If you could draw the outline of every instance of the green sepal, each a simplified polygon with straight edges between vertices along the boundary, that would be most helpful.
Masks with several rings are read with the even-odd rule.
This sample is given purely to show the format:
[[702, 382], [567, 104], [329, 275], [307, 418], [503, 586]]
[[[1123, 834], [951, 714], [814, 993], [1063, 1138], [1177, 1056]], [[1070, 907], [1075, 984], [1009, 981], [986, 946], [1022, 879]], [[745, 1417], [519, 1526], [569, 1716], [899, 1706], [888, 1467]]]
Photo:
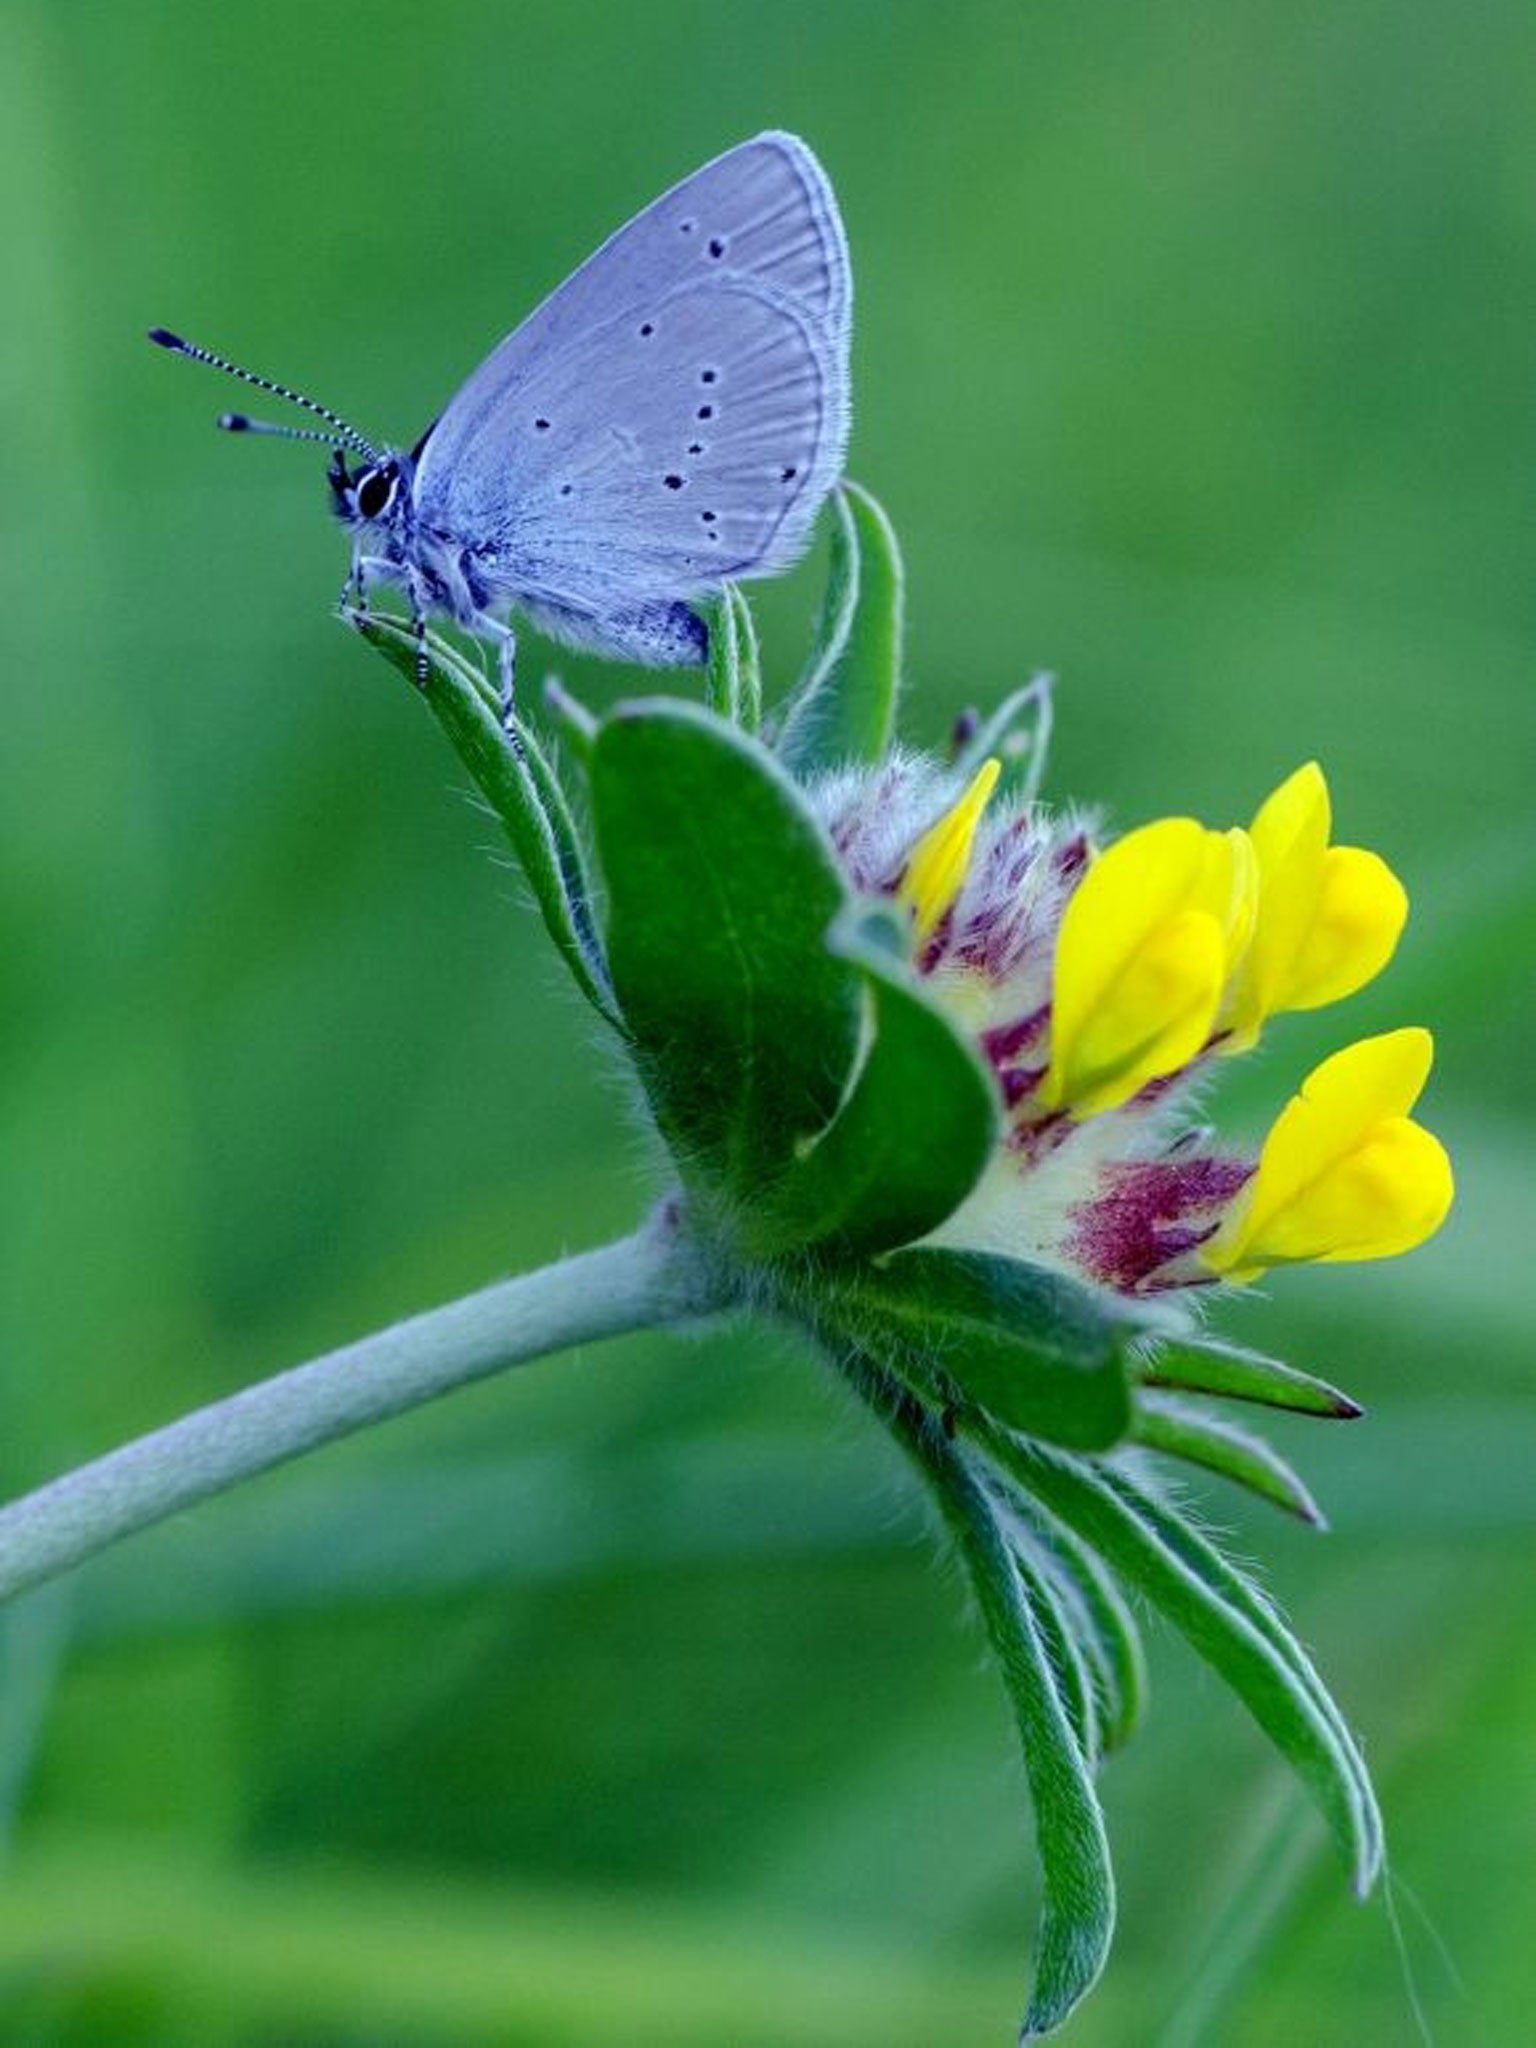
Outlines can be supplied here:
[[1052, 1660], [1052, 1630], [1041, 1626], [1041, 1612], [1006, 1533], [1008, 1503], [993, 1494], [990, 1475], [980, 1472], [961, 1444], [949, 1442], [939, 1422], [901, 1391], [872, 1359], [857, 1355], [843, 1359], [844, 1370], [860, 1393], [894, 1430], [927, 1481], [968, 1577], [1015, 1717], [1029, 1785], [1043, 1881], [1036, 1968], [1020, 2040], [1036, 2039], [1060, 2027], [1097, 1980], [1108, 1954], [1115, 1921], [1115, 1889], [1104, 1820], [1069, 1702], [1073, 1681], [1064, 1680]]
[[784, 714], [777, 743], [779, 756], [796, 777], [847, 763], [873, 764], [885, 756], [891, 742], [901, 675], [905, 575], [894, 531], [878, 502], [860, 487], [845, 481], [833, 495], [833, 529], [827, 586], [813, 650]]
[[[583, 843], [559, 777], [535, 735], [514, 709], [511, 715], [512, 740], [503, 728], [492, 689], [449, 644], [429, 632], [423, 644], [427, 659], [424, 697], [449, 740], [503, 826], [551, 936], [584, 994], [610, 1023], [618, 1022], [612, 987], [593, 916], [593, 893]], [[394, 617], [346, 609], [344, 618], [416, 687], [418, 642], [409, 624]]]
[[607, 946], [612, 982], [654, 1112], [685, 1177], [749, 1211], [795, 1162], [804, 1143], [824, 1130], [839, 1108], [858, 1049], [862, 976], [825, 948], [825, 934], [848, 904], [846, 884], [822, 827], [772, 756], [758, 743], [702, 708], [666, 698], [624, 704], [605, 720], [592, 749], [590, 799], [608, 903]]
[[994, 1253], [916, 1246], [830, 1278], [814, 1308], [823, 1325], [868, 1350], [934, 1404], [980, 1410], [1015, 1430], [1075, 1449], [1104, 1450], [1124, 1438], [1132, 1420], [1123, 1325], [1090, 1290], [1054, 1272]]
[[1182, 1403], [1144, 1394], [1137, 1402], [1132, 1438], [1147, 1448], [1215, 1472], [1316, 1528], [1326, 1528], [1326, 1520], [1301, 1478], [1268, 1443], [1231, 1424], [1197, 1412]]
[[1358, 1402], [1323, 1380], [1254, 1351], [1208, 1336], [1188, 1336], [1157, 1344], [1142, 1360], [1138, 1375], [1146, 1385], [1254, 1403], [1329, 1419], [1356, 1419], [1365, 1412]]
[[762, 719], [762, 685], [757, 637], [746, 598], [736, 585], [726, 584], [719, 597], [704, 609], [709, 633], [709, 651], [705, 681], [705, 700], [708, 707], [724, 720], [755, 734]]
[[978, 1058], [939, 1009], [917, 990], [905, 965], [884, 952], [877, 930], [864, 921], [836, 929], [827, 940], [834, 954], [852, 964], [862, 983], [866, 1010], [861, 1061], [837, 1116], [791, 1165], [750, 1216], [743, 1247], [765, 1257], [793, 1249], [819, 1249], [840, 1257], [876, 1254], [924, 1237], [955, 1211], [977, 1181], [995, 1143], [998, 1119], [996, 1089]]
[[1119, 1576], [1144, 1594], [1233, 1689], [1310, 1790], [1352, 1869], [1357, 1893], [1367, 1893], [1380, 1869], [1384, 1843], [1380, 1815], [1363, 1759], [1336, 1706], [1296, 1639], [1261, 1593], [1183, 1517], [1119, 1466], [1068, 1458], [989, 1425], [982, 1438], [994, 1461], [1105, 1559]]

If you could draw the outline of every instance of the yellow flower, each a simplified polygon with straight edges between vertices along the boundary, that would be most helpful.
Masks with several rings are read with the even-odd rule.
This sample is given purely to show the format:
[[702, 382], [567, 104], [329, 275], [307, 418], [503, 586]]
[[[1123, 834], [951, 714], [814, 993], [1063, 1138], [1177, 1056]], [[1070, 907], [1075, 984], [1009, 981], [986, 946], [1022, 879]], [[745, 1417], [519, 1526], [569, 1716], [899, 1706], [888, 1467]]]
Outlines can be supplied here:
[[931, 937], [963, 886], [981, 816], [1001, 773], [1001, 762], [994, 758], [984, 762], [960, 800], [923, 835], [911, 853], [900, 885], [900, 898], [913, 913], [915, 935], [920, 943]]
[[1243, 1051], [1254, 1043], [1265, 1020], [1276, 1011], [1316, 1008], [1352, 993], [1376, 975], [1392, 955], [1407, 915], [1407, 896], [1392, 870], [1373, 852], [1328, 845], [1331, 820], [1329, 792], [1321, 769], [1314, 761], [1294, 772], [1261, 806], [1250, 829], [1260, 880], [1256, 926], [1232, 993], [1223, 1052]]
[[1095, 860], [1067, 903], [1056, 948], [1051, 1007], [1051, 1060], [1039, 1094], [1046, 1106], [1086, 1117], [1118, 1106], [1154, 1079], [1174, 1073], [1198, 1055], [1210, 1037], [1233, 967], [1248, 943], [1253, 917], [1256, 872], [1246, 834], [1211, 832], [1191, 818], [1161, 820], [1123, 836]]
[[1369, 1259], [1408, 1251], [1434, 1233], [1450, 1208], [1454, 1190], [1450, 1161], [1438, 1140], [1409, 1117], [1430, 1070], [1434, 1046], [1427, 1030], [1408, 1028], [1363, 1040], [1330, 1057], [1314, 1070], [1274, 1124], [1264, 1145], [1257, 1171], [1202, 1256], [1208, 1268], [1238, 1283], [1250, 1280], [1270, 1266], [1306, 1260], [1333, 1261]]

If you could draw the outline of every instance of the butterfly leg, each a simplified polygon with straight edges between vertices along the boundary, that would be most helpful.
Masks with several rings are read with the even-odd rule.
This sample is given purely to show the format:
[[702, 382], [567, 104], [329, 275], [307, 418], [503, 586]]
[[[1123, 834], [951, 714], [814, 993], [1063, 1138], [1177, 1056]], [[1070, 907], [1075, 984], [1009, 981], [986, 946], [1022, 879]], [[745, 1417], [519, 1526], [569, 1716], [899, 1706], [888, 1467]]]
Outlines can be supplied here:
[[368, 591], [373, 584], [395, 580], [397, 574], [393, 565], [384, 558], [360, 554], [355, 555], [340, 596], [340, 603], [343, 610], [351, 609], [366, 617], [369, 611]]
[[475, 617], [474, 630], [496, 642], [499, 687], [498, 692], [500, 717], [504, 733], [515, 744], [515, 725], [516, 636], [510, 625], [482, 611]]

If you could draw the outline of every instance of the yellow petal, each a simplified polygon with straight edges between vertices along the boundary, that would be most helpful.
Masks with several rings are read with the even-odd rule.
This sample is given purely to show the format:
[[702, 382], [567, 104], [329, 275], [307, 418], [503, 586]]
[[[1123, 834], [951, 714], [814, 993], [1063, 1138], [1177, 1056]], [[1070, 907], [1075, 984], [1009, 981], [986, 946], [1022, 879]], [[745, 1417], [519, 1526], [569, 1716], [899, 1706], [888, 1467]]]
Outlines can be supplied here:
[[1249, 829], [1259, 870], [1258, 910], [1252, 940], [1231, 994], [1224, 1051], [1235, 1052], [1253, 1045], [1265, 1020], [1278, 1011], [1318, 1007], [1354, 992], [1380, 971], [1394, 950], [1407, 915], [1407, 897], [1395, 875], [1377, 855], [1356, 849], [1328, 847], [1331, 808], [1325, 779], [1316, 763], [1308, 763], [1286, 780], [1261, 807]]
[[1407, 1116], [1427, 1079], [1433, 1048], [1429, 1032], [1409, 1028], [1359, 1042], [1322, 1062], [1283, 1111], [1265, 1142], [1256, 1175], [1203, 1255], [1210, 1269], [1244, 1281], [1273, 1265], [1304, 1260], [1344, 1261], [1385, 1256], [1410, 1249], [1433, 1233], [1448, 1211], [1454, 1191], [1450, 1162], [1440, 1142]]
[[1246, 957], [1256, 925], [1259, 902], [1259, 873], [1257, 857], [1250, 835], [1239, 828], [1231, 828], [1223, 837], [1229, 850], [1230, 880], [1225, 916], [1225, 935], [1229, 976], [1236, 972]]
[[1293, 961], [1280, 1006], [1286, 1009], [1311, 1009], [1348, 996], [1374, 977], [1391, 957], [1406, 922], [1409, 902], [1401, 882], [1377, 854], [1353, 848], [1331, 847], [1323, 858], [1318, 899], [1312, 924]]
[[1259, 888], [1256, 922], [1232, 1001], [1228, 1050], [1241, 1050], [1252, 1044], [1264, 1019], [1282, 1005], [1280, 995], [1291, 964], [1305, 941], [1311, 923], [1331, 822], [1331, 807], [1326, 781], [1318, 764], [1310, 761], [1284, 781], [1258, 810], [1248, 832], [1258, 868]]
[[913, 911], [915, 934], [920, 942], [929, 938], [958, 896], [965, 879], [980, 819], [1001, 772], [1001, 762], [994, 757], [984, 762], [962, 797], [918, 842], [907, 862], [899, 897]]
[[1040, 1092], [1045, 1105], [1090, 1115], [1119, 1105], [1152, 1080], [1175, 1071], [1197, 1055], [1208, 1038], [1226, 978], [1229, 932], [1241, 919], [1237, 848], [1227, 836], [1208, 832], [1192, 819], [1167, 819], [1126, 834], [1095, 861], [1067, 904], [1058, 940], [1052, 995], [1052, 1058]]

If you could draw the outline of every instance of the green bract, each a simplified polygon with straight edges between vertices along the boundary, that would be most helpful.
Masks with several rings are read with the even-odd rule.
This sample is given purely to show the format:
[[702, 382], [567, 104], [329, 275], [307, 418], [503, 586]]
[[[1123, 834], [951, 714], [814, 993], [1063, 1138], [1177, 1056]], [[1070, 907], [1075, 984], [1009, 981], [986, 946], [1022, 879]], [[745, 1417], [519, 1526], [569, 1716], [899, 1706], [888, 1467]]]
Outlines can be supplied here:
[[[1216, 1471], [1305, 1520], [1321, 1520], [1302, 1482], [1266, 1445], [1197, 1405], [1208, 1396], [1338, 1418], [1360, 1411], [1327, 1383], [1199, 1332], [1190, 1318], [1062, 1271], [962, 1242], [954, 1222], [1004, 1141], [1000, 1093], [975, 1044], [914, 970], [912, 932], [898, 896], [860, 897], [815, 803], [816, 777], [887, 760], [900, 681], [903, 576], [891, 526], [869, 496], [849, 485], [836, 495], [829, 584], [814, 649], [781, 714], [765, 710], [759, 652], [745, 600], [732, 588], [713, 606], [704, 704], [652, 695], [597, 718], [556, 686], [549, 695], [570, 758], [563, 766], [520, 718], [508, 743], [483, 679], [438, 640], [429, 639], [428, 703], [505, 828], [555, 942], [585, 996], [622, 1040], [677, 1177], [675, 1208], [727, 1299], [798, 1326], [905, 1446], [970, 1577], [1022, 1740], [1044, 1878], [1042, 1922], [1026, 2035], [1061, 2025], [1101, 1970], [1114, 1921], [1113, 1883], [1094, 1775], [1136, 1725], [1145, 1695], [1141, 1648], [1122, 1585], [1161, 1611], [1231, 1687], [1311, 1790], [1363, 1891], [1381, 1863], [1381, 1823], [1360, 1754], [1309, 1662], [1268, 1601], [1151, 1482], [1147, 1451]], [[957, 753], [958, 775], [997, 755], [1006, 787], [1032, 799], [1042, 771], [1050, 699], [1039, 683], [1014, 693]], [[357, 617], [355, 624], [409, 676], [416, 643], [398, 622]]]

